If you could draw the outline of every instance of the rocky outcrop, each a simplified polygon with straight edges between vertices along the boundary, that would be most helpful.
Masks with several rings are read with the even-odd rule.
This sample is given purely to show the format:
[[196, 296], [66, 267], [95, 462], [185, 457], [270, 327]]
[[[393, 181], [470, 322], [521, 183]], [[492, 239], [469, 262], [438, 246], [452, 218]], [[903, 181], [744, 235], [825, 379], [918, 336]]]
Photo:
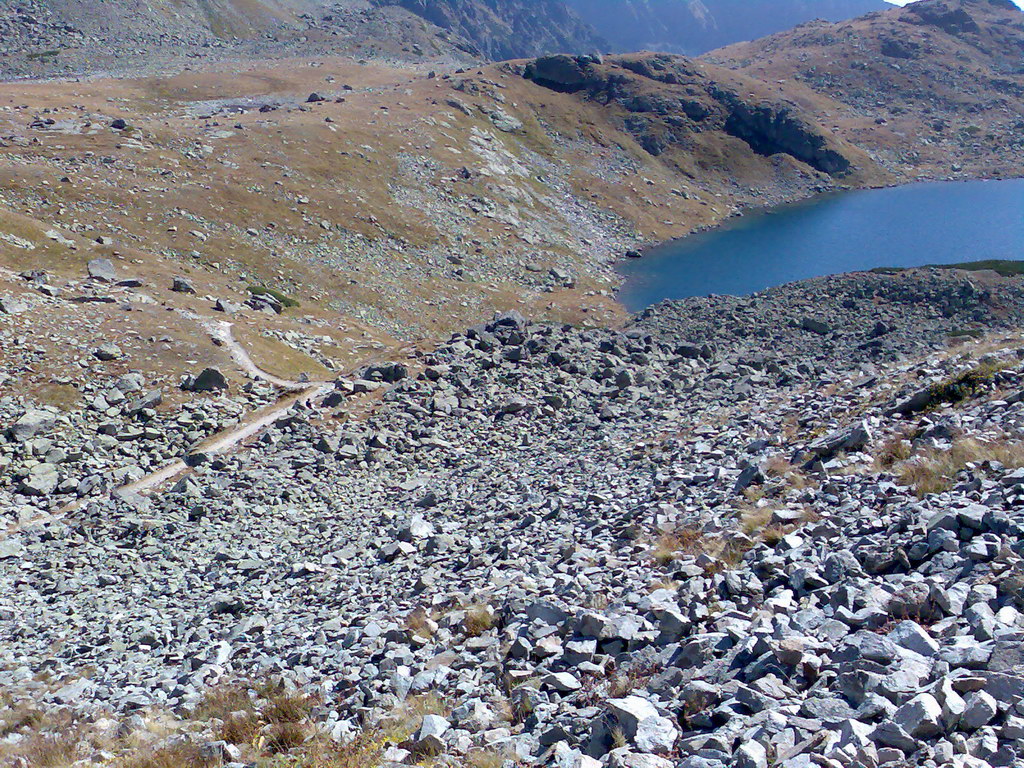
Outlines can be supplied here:
[[524, 73], [525, 77], [545, 87], [565, 93], [573, 93], [586, 89], [599, 89], [608, 83], [592, 65], [601, 62], [599, 58], [588, 55], [580, 56], [571, 56], [564, 53], [539, 58], [527, 64]]
[[740, 84], [720, 81], [706, 68], [687, 58], [665, 54], [641, 54], [627, 57], [605, 57], [559, 55], [539, 58], [525, 66], [524, 77], [553, 90], [569, 93], [583, 93], [588, 100], [624, 109], [623, 125], [650, 154], [659, 156], [677, 147], [690, 147], [692, 135], [718, 131], [742, 140], [758, 155], [786, 154], [822, 172], [832, 175], [842, 175], [851, 169], [852, 163], [838, 143], [822, 128], [814, 124], [814, 116], [800, 113], [795, 106], [766, 99], [753, 100], [739, 95]]
[[[932, 0], [932, 2], [912, 4], [902, 18], [905, 22], [933, 26], [949, 34], [957, 36], [981, 31], [978, 24], [968, 11], [959, 1], [944, 2]], [[988, 4], [999, 6], [1009, 6], [1009, 9], [1017, 9], [1010, 0], [997, 0]]]
[[755, 152], [765, 155], [784, 153], [804, 162], [818, 170], [834, 175], [845, 173], [850, 167], [850, 160], [829, 144], [827, 137], [796, 115], [790, 107], [769, 103], [747, 104], [735, 93], [716, 89], [713, 94], [728, 107], [730, 111], [723, 127], [728, 133], [744, 140]]

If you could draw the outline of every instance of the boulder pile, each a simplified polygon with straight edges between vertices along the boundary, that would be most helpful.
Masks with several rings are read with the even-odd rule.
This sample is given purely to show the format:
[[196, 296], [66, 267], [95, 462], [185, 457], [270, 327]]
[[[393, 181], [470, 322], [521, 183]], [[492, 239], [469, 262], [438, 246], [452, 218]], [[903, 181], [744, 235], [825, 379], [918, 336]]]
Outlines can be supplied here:
[[[270, 678], [317, 698], [312, 714], [323, 737], [347, 744], [367, 732], [387, 733], [370, 765], [531, 765], [564, 768], [803, 768], [807, 766], [1016, 766], [1024, 759], [1024, 367], [1019, 348], [1024, 292], [1015, 280], [974, 283], [953, 273], [862, 275], [811, 281], [740, 299], [716, 297], [656, 307], [621, 331], [535, 325], [513, 311], [464, 332], [411, 364], [376, 365], [314, 407], [296, 406], [243, 452], [202, 464], [158, 494], [92, 500], [80, 510], [0, 541], [0, 666], [5, 700], [97, 718], [138, 718], [158, 710], [196, 718], [210, 691], [231, 681]], [[223, 728], [198, 724], [191, 732], [218, 761], [247, 765], [250, 745], [223, 742]], [[349, 393], [370, 388], [381, 396], [381, 406], [366, 420], [337, 422]], [[397, 709], [431, 701], [402, 734], [377, 730]], [[30, 412], [11, 427], [12, 440], [32, 440], [51, 417]], [[924, 410], [893, 407], [924, 389], [933, 398]], [[45, 666], [50, 685], [32, 677]]]

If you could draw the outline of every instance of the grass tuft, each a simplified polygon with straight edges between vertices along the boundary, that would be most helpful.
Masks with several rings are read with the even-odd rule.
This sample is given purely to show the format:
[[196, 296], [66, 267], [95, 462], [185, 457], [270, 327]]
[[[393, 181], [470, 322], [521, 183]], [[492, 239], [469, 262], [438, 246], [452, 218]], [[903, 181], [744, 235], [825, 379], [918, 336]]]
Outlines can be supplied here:
[[996, 462], [1008, 468], [1019, 468], [1024, 466], [1024, 443], [1004, 438], [996, 441], [986, 441], [970, 438], [954, 442], [949, 449], [930, 449], [907, 459], [896, 467], [896, 475], [899, 482], [912, 488], [919, 498], [947, 491], [954, 487], [956, 474], [970, 465]]
[[769, 506], [751, 508], [741, 514], [740, 521], [740, 528], [744, 534], [750, 536], [763, 531], [770, 525], [775, 509]]
[[467, 636], [472, 637], [478, 637], [490, 630], [496, 625], [496, 616], [494, 611], [489, 605], [474, 605], [467, 608], [465, 618], [463, 622], [463, 628]]
[[176, 743], [142, 751], [124, 758], [113, 764], [120, 768], [213, 768], [221, 764], [222, 760], [203, 758], [199, 744], [189, 740], [183, 740]]
[[71, 765], [77, 758], [77, 740], [69, 734], [35, 733], [30, 736], [21, 751], [21, 756], [27, 761], [26, 765], [36, 768], [64, 768]]
[[663, 567], [672, 563], [678, 555], [695, 555], [706, 551], [705, 546], [707, 538], [703, 532], [698, 528], [690, 526], [683, 526], [660, 534], [653, 547], [652, 556], [656, 563]]
[[437, 624], [430, 617], [426, 610], [422, 607], [417, 607], [407, 615], [405, 622], [405, 628], [414, 635], [423, 638], [431, 638], [437, 629]]

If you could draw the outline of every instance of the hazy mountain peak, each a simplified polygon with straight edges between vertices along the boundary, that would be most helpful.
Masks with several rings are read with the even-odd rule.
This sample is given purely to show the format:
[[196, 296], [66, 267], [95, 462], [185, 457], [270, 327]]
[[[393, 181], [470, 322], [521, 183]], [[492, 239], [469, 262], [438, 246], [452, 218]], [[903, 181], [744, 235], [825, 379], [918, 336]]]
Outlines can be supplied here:
[[614, 51], [659, 50], [681, 53], [696, 54], [738, 41], [756, 39], [816, 18], [836, 21], [891, 7], [882, 0], [567, 0], [602, 36], [609, 40]]

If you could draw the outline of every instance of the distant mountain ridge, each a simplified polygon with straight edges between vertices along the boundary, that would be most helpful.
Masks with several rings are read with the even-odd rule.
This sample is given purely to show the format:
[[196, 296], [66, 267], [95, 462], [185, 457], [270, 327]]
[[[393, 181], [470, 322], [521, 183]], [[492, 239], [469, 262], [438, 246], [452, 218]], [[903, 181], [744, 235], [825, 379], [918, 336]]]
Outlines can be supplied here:
[[814, 19], [838, 21], [893, 7], [882, 0], [565, 0], [609, 42], [613, 52], [652, 50], [696, 55], [732, 43], [754, 39], [773, 34]]
[[100, 71], [125, 65], [130, 70], [167, 59], [239, 55], [251, 58], [338, 53], [405, 58], [421, 61], [430, 56], [461, 62], [528, 58], [557, 53], [575, 54], [629, 52], [644, 50], [695, 55], [736, 43], [759, 39], [817, 19], [838, 22], [895, 7], [882, 0], [23, 0], [0, 4], [0, 76], [42, 76], [57, 73]]
[[305, 55], [360, 50], [360, 54], [384, 51], [417, 55], [444, 55], [454, 48], [478, 59], [499, 60], [530, 57], [554, 52], [597, 53], [610, 46], [562, 0], [20, 0], [16, 3], [0, 2], [0, 76], [44, 75], [60, 71], [92, 71], [118, 66], [118, 62], [143, 63], [151, 52], [160, 57], [209, 58], [218, 50], [258, 58], [268, 55]]
[[815, 19], [838, 21], [893, 7], [884, 0], [375, 0], [378, 6], [397, 5], [470, 42], [484, 56], [493, 60], [521, 58], [554, 53], [628, 52], [650, 50], [696, 55], [733, 43], [763, 37]]

